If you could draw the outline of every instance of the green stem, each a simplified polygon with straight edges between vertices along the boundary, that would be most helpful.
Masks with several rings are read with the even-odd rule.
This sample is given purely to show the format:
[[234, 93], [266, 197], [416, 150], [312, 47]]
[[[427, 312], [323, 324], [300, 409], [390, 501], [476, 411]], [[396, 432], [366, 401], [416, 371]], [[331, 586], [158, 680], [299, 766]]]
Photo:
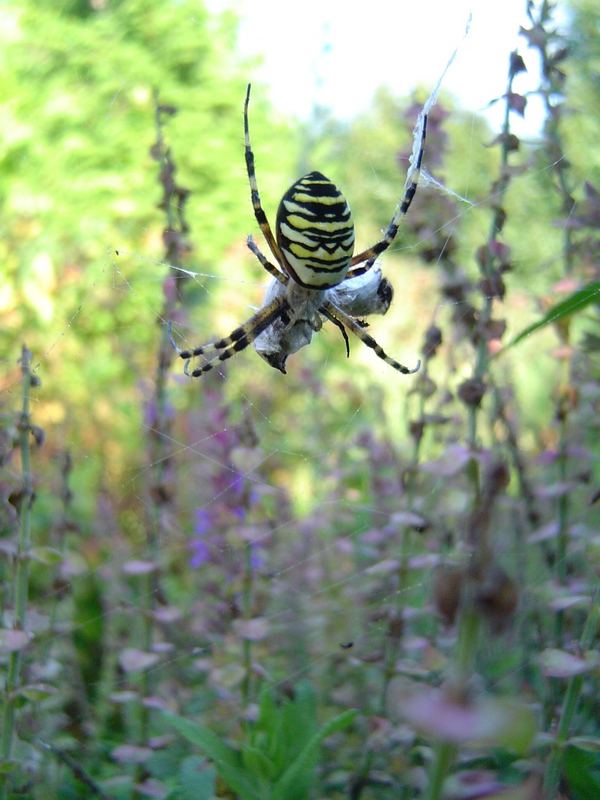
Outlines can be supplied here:
[[[544, 800], [554, 800], [559, 786], [562, 769], [564, 746], [570, 732], [573, 719], [576, 712], [584, 681], [584, 675], [575, 675], [568, 682], [555, 738], [544, 778], [543, 791]], [[592, 598], [592, 603], [580, 641], [580, 650], [584, 653], [592, 647], [600, 624], [600, 587], [597, 587]]]
[[[568, 530], [570, 503], [570, 495], [564, 491], [558, 500], [558, 530], [556, 556], [556, 576], [560, 584], [566, 584], [567, 578]], [[566, 482], [568, 471], [568, 456], [567, 452], [568, 442], [568, 420], [567, 411], [559, 411], [560, 419], [560, 437], [558, 467], [560, 482]], [[563, 638], [564, 612], [559, 610], [555, 618], [555, 638], [557, 647], [561, 646]]]
[[480, 622], [480, 617], [478, 613], [471, 608], [472, 604], [468, 599], [461, 615], [458, 640], [457, 659], [457, 678], [460, 684], [464, 684], [469, 678], [471, 674], [477, 650]]
[[[245, 548], [244, 573], [243, 580], [243, 618], [248, 621], [251, 617], [252, 611], [253, 573], [251, 548], [249, 544]], [[252, 645], [249, 639], [243, 638], [243, 660], [245, 675], [242, 687], [242, 694], [244, 706], [247, 706], [251, 699], [252, 679]]]
[[[468, 587], [466, 587], [464, 602], [459, 624], [457, 651], [456, 656], [455, 674], [450, 685], [457, 688], [459, 692], [465, 686], [471, 675], [478, 645], [480, 622], [480, 617], [473, 608], [468, 596]], [[425, 800], [438, 800], [442, 797], [443, 785], [454, 760], [456, 756], [457, 749], [455, 744], [447, 741], [439, 741], [435, 748]]]
[[[19, 432], [22, 476], [22, 494], [19, 508], [20, 522], [17, 544], [16, 563], [14, 586], [14, 612], [13, 629], [23, 631], [25, 630], [29, 589], [29, 557], [31, 533], [31, 508], [33, 493], [32, 486], [30, 450], [31, 421], [30, 416], [30, 390], [33, 378], [31, 371], [31, 352], [23, 345], [21, 359], [22, 383], [22, 408], [19, 423]], [[18, 650], [10, 653], [5, 689], [4, 719], [2, 729], [1, 750], [3, 759], [10, 760], [13, 746], [16, 702], [15, 692], [20, 682], [22, 651]], [[7, 785], [7, 776], [2, 774], [1, 797], [6, 797]]]
[[444, 782], [456, 755], [456, 746], [448, 742], [440, 742], [436, 747], [427, 792], [425, 796], [425, 800], [441, 800]]
[[[153, 613], [154, 609], [156, 573], [152, 572], [139, 577], [141, 584], [140, 595], [142, 610], [139, 633], [140, 649], [147, 652], [151, 650], [154, 637], [154, 618]], [[137, 740], [143, 745], [146, 743], [150, 716], [149, 708], [141, 701], [137, 708], [137, 714], [134, 714]], [[143, 670], [137, 682], [142, 700], [149, 696], [153, 690], [150, 676], [147, 670]], [[143, 770], [138, 769], [140, 776]]]
[[[558, 537], [556, 572], [560, 583], [565, 584], [567, 576], [568, 519], [569, 513], [569, 494], [563, 493], [559, 499], [558, 506], [558, 520], [559, 524]], [[560, 426], [560, 433], [559, 456], [558, 461], [559, 481], [564, 482], [567, 478], [568, 457], [567, 453], [568, 439], [568, 424], [566, 414], [561, 415]]]

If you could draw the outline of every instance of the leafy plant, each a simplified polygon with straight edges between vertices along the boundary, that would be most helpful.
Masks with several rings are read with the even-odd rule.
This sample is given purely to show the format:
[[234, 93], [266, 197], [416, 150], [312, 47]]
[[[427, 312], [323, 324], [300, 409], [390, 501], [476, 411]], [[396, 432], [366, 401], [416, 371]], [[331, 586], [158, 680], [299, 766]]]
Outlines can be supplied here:
[[256, 722], [247, 724], [245, 739], [238, 748], [228, 744], [208, 727], [169, 713], [164, 714], [165, 719], [215, 763], [216, 770], [224, 782], [244, 800], [306, 800], [314, 782], [320, 747], [324, 739], [348, 727], [357, 715], [355, 710], [347, 710], [319, 726], [317, 719], [317, 697], [309, 683], [300, 683], [294, 690], [293, 697], [276, 698], [275, 692], [269, 687], [263, 687], [258, 703], [259, 710]]

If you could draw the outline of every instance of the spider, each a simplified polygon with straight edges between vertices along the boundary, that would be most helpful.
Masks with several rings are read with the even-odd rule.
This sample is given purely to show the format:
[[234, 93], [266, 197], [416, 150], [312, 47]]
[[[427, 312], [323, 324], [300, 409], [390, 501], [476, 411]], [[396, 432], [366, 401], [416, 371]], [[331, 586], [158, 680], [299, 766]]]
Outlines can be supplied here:
[[[401, 219], [407, 213], [417, 189], [424, 149], [427, 118], [424, 114], [415, 164], [407, 180], [405, 193], [380, 241], [354, 256], [354, 224], [349, 206], [341, 191], [322, 173], [313, 171], [296, 181], [283, 196], [278, 209], [274, 234], [261, 204], [249, 132], [248, 108], [251, 88], [248, 84], [244, 106], [245, 157], [254, 215], [277, 265], [267, 260], [250, 235], [246, 244], [273, 279], [262, 307], [228, 336], [192, 349], [178, 350], [179, 356], [186, 361], [185, 373], [193, 377], [202, 376], [252, 343], [267, 362], [284, 373], [287, 356], [311, 341], [312, 333], [321, 329], [323, 316], [342, 332], [349, 356], [348, 330], [355, 335], [381, 359], [402, 374], [412, 374], [420, 368], [420, 362], [411, 370], [389, 356], [366, 330], [367, 324], [359, 317], [373, 313], [387, 313], [394, 290], [375, 265], [376, 258], [395, 240]], [[189, 361], [200, 356], [209, 360], [189, 372]]]

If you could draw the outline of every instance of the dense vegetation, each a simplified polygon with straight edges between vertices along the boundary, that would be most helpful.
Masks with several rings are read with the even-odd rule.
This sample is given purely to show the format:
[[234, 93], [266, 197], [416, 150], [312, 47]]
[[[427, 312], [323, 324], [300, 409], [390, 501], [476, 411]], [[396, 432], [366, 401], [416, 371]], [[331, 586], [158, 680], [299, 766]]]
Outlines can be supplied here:
[[[185, 378], [166, 329], [182, 347], [228, 333], [261, 303], [265, 275], [244, 245], [249, 230], [258, 238], [243, 161], [241, 105], [251, 67], [236, 59], [234, 15], [209, 15], [200, 0], [99, 2], [14, 0], [1, 10], [0, 282], [0, 502], [2, 715], [0, 796], [10, 798], [330, 799], [589, 800], [600, 796], [599, 656], [600, 382], [598, 314], [600, 286], [600, 12], [592, 0], [571, 0], [558, 27], [552, 3], [531, 3], [520, 51], [508, 55], [503, 128], [497, 133], [444, 95], [429, 118], [425, 167], [450, 193], [423, 184], [383, 267], [397, 290], [387, 317], [370, 319], [370, 332], [403, 364], [423, 359], [417, 375], [401, 377], [354, 339], [349, 360], [338, 330], [329, 325], [289, 361], [285, 377], [269, 367], [250, 349], [198, 381]], [[402, 193], [413, 125], [425, 96], [399, 100], [381, 90], [368, 114], [346, 125], [322, 119], [318, 131], [281, 120], [254, 86], [250, 122], [263, 203], [273, 220], [278, 198], [307, 162], [343, 186], [357, 221], [359, 247], [375, 241]], [[543, 131], [521, 142], [511, 126], [529, 110], [518, 83], [529, 62], [542, 65], [538, 98], [546, 111]]]

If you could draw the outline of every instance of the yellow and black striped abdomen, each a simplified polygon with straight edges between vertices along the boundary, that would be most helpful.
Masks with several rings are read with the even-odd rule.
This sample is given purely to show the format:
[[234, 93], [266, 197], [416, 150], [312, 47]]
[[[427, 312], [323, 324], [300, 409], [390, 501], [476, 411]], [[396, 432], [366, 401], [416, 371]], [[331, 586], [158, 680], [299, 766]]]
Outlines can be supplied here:
[[293, 279], [303, 287], [320, 290], [332, 287], [342, 282], [346, 276], [354, 249], [354, 227], [350, 209], [342, 193], [332, 182], [319, 172], [311, 172], [293, 184], [283, 197], [278, 210], [276, 228], [277, 242]]

